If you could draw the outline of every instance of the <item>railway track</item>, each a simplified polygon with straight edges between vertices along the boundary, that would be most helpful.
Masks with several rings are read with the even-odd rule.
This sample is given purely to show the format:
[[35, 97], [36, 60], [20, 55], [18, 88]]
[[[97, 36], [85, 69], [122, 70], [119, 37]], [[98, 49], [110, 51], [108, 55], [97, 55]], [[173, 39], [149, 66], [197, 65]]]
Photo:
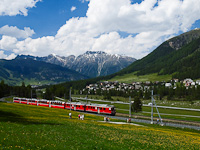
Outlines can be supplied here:
[[[200, 122], [188, 121], [182, 120], [168, 119], [163, 119], [163, 122], [168, 123], [175, 123], [188, 125], [192, 125], [200, 127]], [[131, 117], [133, 120], [136, 119], [141, 119], [150, 120], [151, 118], [151, 117], [139, 115], [135, 115]], [[128, 119], [129, 115], [128, 114], [118, 113], [116, 113], [116, 116], [123, 117], [127, 117]], [[158, 118], [159, 119], [160, 118], [154, 117], [155, 122]]]

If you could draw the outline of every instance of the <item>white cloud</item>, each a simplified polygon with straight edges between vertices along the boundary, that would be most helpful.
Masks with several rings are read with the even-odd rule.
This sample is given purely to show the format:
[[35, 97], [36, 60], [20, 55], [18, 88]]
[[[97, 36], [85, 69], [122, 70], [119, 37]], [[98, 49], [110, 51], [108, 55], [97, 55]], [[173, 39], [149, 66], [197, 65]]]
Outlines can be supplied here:
[[4, 54], [4, 51], [0, 51], [0, 59], [5, 59], [10, 60], [15, 58], [17, 56], [13, 53], [9, 55]]
[[17, 55], [13, 53], [9, 55], [6, 55], [8, 56], [4, 59], [10, 60], [16, 58]]
[[15, 26], [10, 26], [6, 25], [0, 28], [0, 34], [14, 37], [19, 38], [26, 38], [30, 37], [34, 34], [35, 34], [34, 30], [33, 30], [28, 27], [24, 27], [24, 30], [21, 30], [19, 29]]
[[13, 16], [18, 15], [18, 14], [26, 16], [28, 15], [28, 9], [34, 7], [35, 7], [36, 3], [42, 0], [1, 0], [0, 3], [0, 16], [6, 16], [4, 15]]
[[4, 54], [4, 51], [0, 51], [0, 59], [4, 59], [8, 56]]
[[89, 2], [91, 0], [78, 0], [81, 1], [82, 3], [86, 2]]
[[76, 7], [74, 6], [71, 7], [71, 12], [75, 11], [76, 9]]
[[16, 45], [18, 41], [17, 40], [15, 37], [7, 36], [3, 35], [5, 36], [2, 36], [2, 39], [0, 41], [0, 49], [6, 50], [10, 51], [16, 48]]
[[[189, 30], [194, 22], [200, 19], [200, 0], [145, 0], [138, 4], [131, 4], [131, 0], [90, 0], [86, 17], [76, 18], [72, 18], [69, 20], [60, 28], [55, 36], [49, 36], [36, 39], [28, 38], [22, 41], [18, 41], [8, 38], [11, 43], [13, 50], [16, 54], [29, 54], [43, 56], [53, 53], [60, 55], [81, 54], [88, 50], [93, 50], [97, 51], [101, 50], [110, 53], [126, 54], [138, 58], [140, 58], [146, 55], [154, 48], [164, 41], [180, 32], [184, 32]], [[125, 32], [131, 34], [136, 34], [136, 36], [130, 36], [123, 38], [119, 35], [118, 31]], [[11, 49], [6, 47], [3, 37], [0, 43], [4, 43], [0, 45], [6, 49]]]

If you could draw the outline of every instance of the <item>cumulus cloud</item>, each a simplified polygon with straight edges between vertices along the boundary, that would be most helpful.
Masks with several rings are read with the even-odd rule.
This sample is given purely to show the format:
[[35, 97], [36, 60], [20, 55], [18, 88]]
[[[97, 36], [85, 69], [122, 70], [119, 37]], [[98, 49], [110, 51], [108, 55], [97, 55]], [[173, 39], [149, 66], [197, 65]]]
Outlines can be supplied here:
[[33, 30], [28, 27], [24, 27], [24, 30], [21, 30], [19, 29], [15, 26], [10, 26], [6, 25], [0, 28], [0, 34], [14, 37], [19, 38], [26, 38], [30, 37], [34, 34], [35, 34], [34, 30]]
[[0, 16], [6, 16], [4, 15], [12, 16], [19, 15], [17, 14], [27, 16], [28, 14], [28, 9], [34, 7], [35, 7], [36, 3], [42, 0], [1, 0], [0, 3]]
[[4, 54], [4, 51], [0, 51], [0, 59], [4, 59], [8, 56]]
[[[51, 53], [55, 53], [59, 55], [68, 55], [73, 54], [77, 55], [83, 53], [88, 50], [103, 51], [110, 53], [124, 54], [132, 56], [137, 58], [141, 58], [148, 54], [154, 48], [164, 41], [180, 32], [184, 32], [189, 30], [194, 22], [200, 19], [200, 0], [143, 0], [140, 4], [136, 3], [132, 4], [131, 0], [90, 0], [88, 6], [86, 17], [74, 18], [69, 19], [57, 32], [56, 36], [49, 36], [36, 39], [28, 38], [22, 41], [17, 41], [9, 37], [3, 37], [0, 44], [3, 48], [8, 49], [13, 48], [13, 52], [17, 54], [29, 54], [41, 56], [47, 55]], [[5, 42], [2, 42], [6, 38], [8, 38], [12, 46], [7, 48]], [[129, 34], [129, 36], [125, 37], [120, 36], [119, 32], [124, 32]]]
[[7, 36], [3, 35], [5, 36], [2, 36], [2, 39], [0, 41], [0, 49], [6, 50], [10, 51], [16, 48], [16, 45], [18, 41], [17, 40], [15, 37]]
[[74, 6], [71, 7], [71, 12], [75, 11], [76, 9], [76, 7]]
[[10, 60], [15, 58], [17, 56], [13, 53], [9, 55], [4, 54], [4, 51], [0, 51], [0, 59], [5, 59]]

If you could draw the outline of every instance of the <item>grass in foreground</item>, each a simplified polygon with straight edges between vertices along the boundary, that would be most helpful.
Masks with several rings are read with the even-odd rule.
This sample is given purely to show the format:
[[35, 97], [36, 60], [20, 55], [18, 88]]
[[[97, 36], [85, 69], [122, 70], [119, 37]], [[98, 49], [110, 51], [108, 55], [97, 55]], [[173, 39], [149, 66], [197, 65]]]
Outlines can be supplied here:
[[139, 127], [127, 125], [117, 125], [97, 122], [104, 118], [93, 115], [85, 114], [85, 120], [81, 121], [77, 119], [80, 112], [72, 112], [73, 118], [69, 120], [68, 116], [69, 110], [56, 109], [19, 104], [14, 104], [0, 103], [0, 149], [121, 149], [191, 149], [200, 149], [200, 142], [199, 131], [177, 129], [173, 128], [161, 127], [154, 125], [143, 126]]

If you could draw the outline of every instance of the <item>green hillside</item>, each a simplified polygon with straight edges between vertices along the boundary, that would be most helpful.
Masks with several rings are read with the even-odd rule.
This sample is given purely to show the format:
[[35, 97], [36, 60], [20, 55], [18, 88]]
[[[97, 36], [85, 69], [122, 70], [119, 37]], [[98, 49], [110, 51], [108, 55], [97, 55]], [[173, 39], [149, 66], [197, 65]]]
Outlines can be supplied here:
[[[19, 104], [0, 103], [0, 149], [46, 149], [50, 150], [61, 149], [68, 149], [72, 150], [75, 149], [86, 150], [101, 149], [105, 150], [110, 149], [120, 150], [125, 149], [144, 149], [148, 150], [163, 149], [200, 149], [200, 142], [199, 131], [171, 128], [163, 126], [145, 124], [141, 126], [137, 126], [126, 124], [112, 124], [103, 122], [103, 117], [90, 114], [85, 114], [85, 120], [78, 120], [78, 116], [79, 112], [72, 111], [72, 119], [69, 119], [68, 115], [70, 111], [62, 109], [54, 109], [46, 107], [42, 107]], [[111, 120], [111, 122], [120, 120]]]
[[172, 76], [173, 75], [159, 75], [156, 73], [149, 74], [145, 75], [141, 75], [139, 76], [138, 77], [137, 72], [132, 72], [134, 73], [130, 73], [119, 76], [116, 76], [111, 79], [108, 80], [111, 81], [117, 81], [123, 83], [141, 82], [150, 81], [154, 82], [157, 81], [167, 81], [171, 80]]
[[4, 80], [7, 84], [14, 85], [21, 84], [22, 81], [26, 83], [27, 84], [37, 84], [40, 82], [41, 84], [48, 83], [57, 83], [67, 81], [71, 81], [75, 80], [86, 79], [87, 77], [69, 69], [56, 65], [43, 62], [39, 61], [35, 61], [31, 59], [16, 59], [12, 60], [0, 60], [0, 80]]
[[140, 76], [142, 75], [155, 74], [155, 73], [159, 75], [169, 75], [175, 78], [183, 79], [186, 78], [190, 77], [191, 78], [196, 79], [200, 78], [200, 70], [198, 69], [200, 66], [200, 37], [200, 30], [193, 30], [191, 31], [183, 34], [167, 41], [162, 44], [151, 53], [145, 57], [133, 63], [129, 66], [121, 71], [115, 74], [110, 78], [112, 78], [116, 76], [120, 76], [131, 73], [136, 72], [137, 72], [136, 75]]

